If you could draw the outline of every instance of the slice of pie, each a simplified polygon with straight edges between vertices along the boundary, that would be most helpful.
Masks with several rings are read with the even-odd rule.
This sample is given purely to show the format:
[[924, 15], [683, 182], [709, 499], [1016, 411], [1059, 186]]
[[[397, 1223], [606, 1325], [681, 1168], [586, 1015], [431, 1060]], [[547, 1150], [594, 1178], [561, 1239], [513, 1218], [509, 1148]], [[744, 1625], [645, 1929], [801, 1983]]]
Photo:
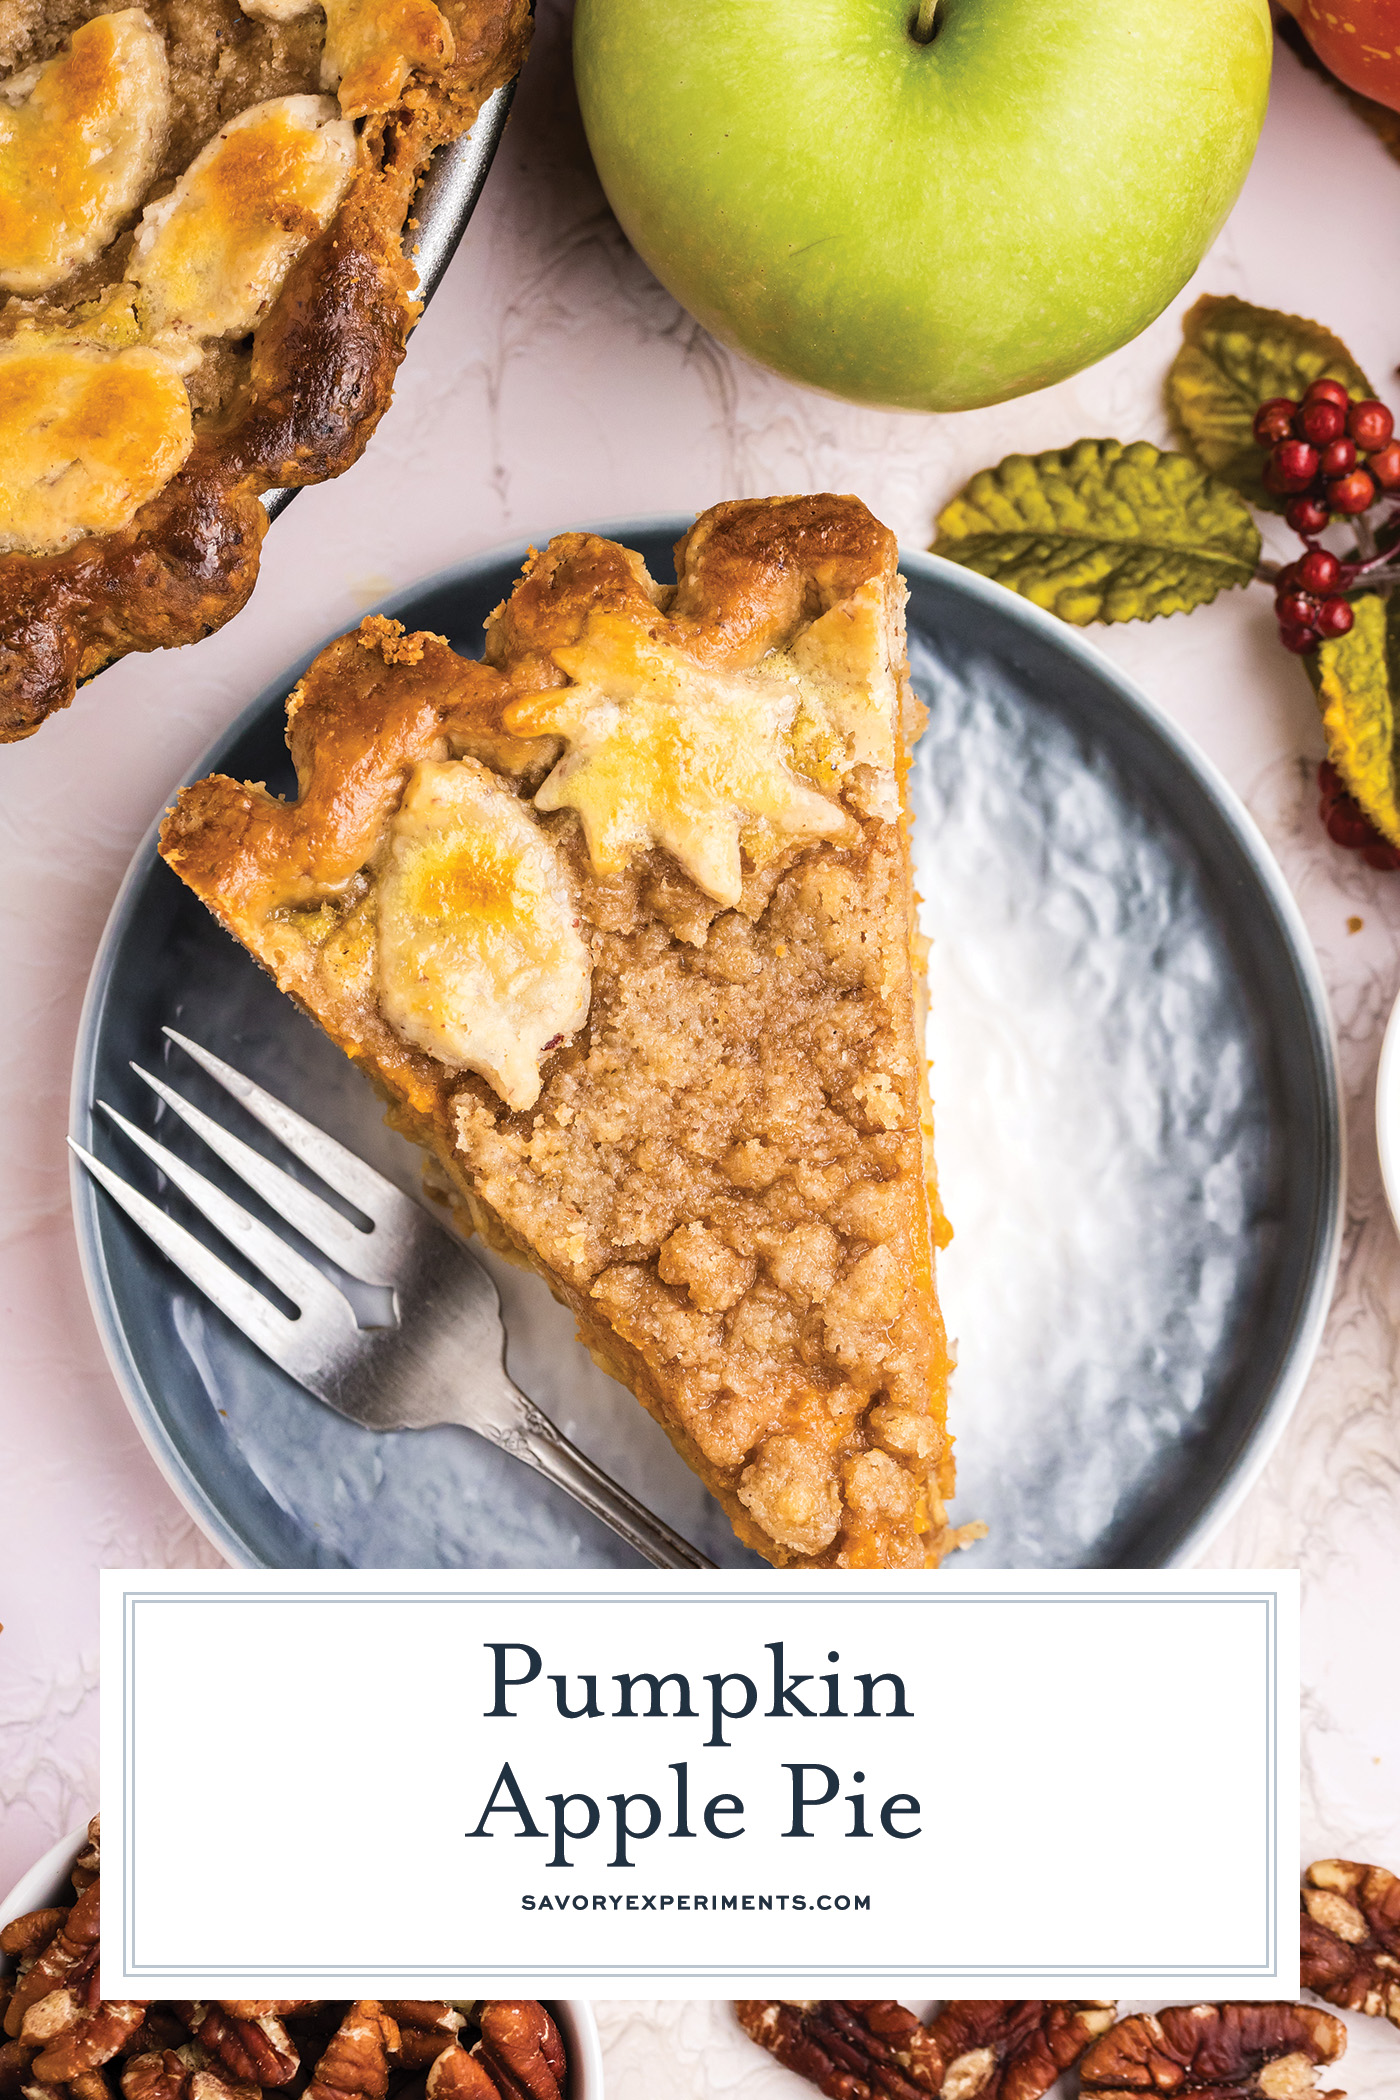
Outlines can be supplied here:
[[11, 0], [0, 12], [0, 742], [25, 736], [72, 698], [77, 682], [126, 652], [187, 643], [225, 622], [251, 593], [268, 520], [262, 493], [331, 478], [358, 458], [386, 405], [418, 304], [402, 236], [419, 181], [435, 149], [470, 128], [486, 96], [519, 68], [529, 36], [529, 0], [153, 0], [110, 8], [95, 0]]
[[944, 1512], [954, 1473], [944, 1417], [949, 1361], [934, 1285], [934, 1248], [948, 1236], [934, 1192], [922, 1040], [922, 977], [901, 782], [921, 711], [908, 683], [895, 540], [854, 497], [727, 502], [704, 514], [677, 547], [677, 586], [657, 585], [635, 552], [585, 533], [555, 538], [488, 622], [484, 663], [463, 659], [440, 638], [375, 617], [324, 650], [288, 702], [288, 738], [301, 789], [295, 803], [217, 775], [183, 791], [162, 832], [163, 857], [392, 1103], [390, 1120], [425, 1147], [462, 1223], [544, 1276], [599, 1365], [628, 1384], [728, 1512], [740, 1537], [778, 1564], [851, 1567], [932, 1566], [955, 1541]]

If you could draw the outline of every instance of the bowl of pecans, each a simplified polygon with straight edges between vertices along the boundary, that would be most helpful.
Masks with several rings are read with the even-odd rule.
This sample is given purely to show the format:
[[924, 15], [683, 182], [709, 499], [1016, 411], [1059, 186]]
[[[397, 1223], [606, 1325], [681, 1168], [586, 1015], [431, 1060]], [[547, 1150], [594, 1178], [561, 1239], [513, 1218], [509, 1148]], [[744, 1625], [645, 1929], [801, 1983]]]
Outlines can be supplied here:
[[0, 1903], [0, 2100], [602, 2100], [602, 2067], [595, 2023], [587, 2001], [340, 2001], [114, 2002], [100, 1998], [97, 1968], [101, 1832], [97, 1816], [46, 1853]]

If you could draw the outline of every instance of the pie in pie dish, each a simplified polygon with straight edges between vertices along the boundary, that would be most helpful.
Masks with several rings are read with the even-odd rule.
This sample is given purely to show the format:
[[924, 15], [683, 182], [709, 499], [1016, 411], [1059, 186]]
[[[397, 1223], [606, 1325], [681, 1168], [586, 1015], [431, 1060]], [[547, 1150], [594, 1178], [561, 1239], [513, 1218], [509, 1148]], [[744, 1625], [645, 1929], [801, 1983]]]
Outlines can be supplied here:
[[93, 0], [12, 0], [0, 13], [0, 741], [26, 736], [72, 698], [76, 683], [123, 653], [190, 642], [232, 617], [253, 589], [267, 517], [262, 493], [332, 478], [359, 457], [386, 405], [417, 307], [402, 235], [419, 181], [435, 148], [470, 128], [485, 97], [517, 71], [529, 37], [528, 0], [154, 0], [94, 10]]
[[944, 1415], [949, 1366], [932, 1265], [947, 1232], [934, 1190], [922, 1040], [922, 975], [901, 783], [922, 712], [908, 683], [895, 540], [854, 497], [727, 502], [702, 515], [676, 549], [677, 586], [657, 585], [636, 553], [592, 534], [565, 533], [537, 555], [487, 625], [484, 662], [377, 616], [323, 650], [287, 703], [297, 800], [215, 775], [183, 791], [162, 829], [164, 859], [389, 1098], [391, 1121], [429, 1151], [429, 1179], [485, 1242], [542, 1273], [598, 1363], [630, 1387], [726, 1509], [740, 1537], [777, 1564], [850, 1567], [933, 1566], [954, 1542], [943, 1507], [954, 1477]]

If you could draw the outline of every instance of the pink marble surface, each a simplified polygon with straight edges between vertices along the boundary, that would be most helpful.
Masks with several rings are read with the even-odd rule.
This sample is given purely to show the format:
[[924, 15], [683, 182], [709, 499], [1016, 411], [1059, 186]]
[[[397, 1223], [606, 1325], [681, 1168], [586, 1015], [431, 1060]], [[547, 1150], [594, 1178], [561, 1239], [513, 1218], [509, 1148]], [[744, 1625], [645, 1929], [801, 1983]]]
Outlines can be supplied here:
[[[927, 544], [934, 510], [977, 467], [1089, 433], [1167, 440], [1159, 393], [1183, 305], [1207, 289], [1325, 318], [1400, 407], [1400, 170], [1322, 85], [1281, 54], [1269, 124], [1245, 194], [1193, 287], [1144, 337], [1098, 368], [1040, 397], [957, 418], [906, 418], [849, 408], [798, 391], [730, 357], [673, 305], [624, 244], [590, 173], [569, 83], [566, 9], [543, 0], [537, 44], [481, 208], [406, 361], [394, 406], [361, 464], [343, 482], [301, 495], [267, 540], [262, 581], [248, 610], [198, 648], [119, 664], [34, 740], [0, 754], [0, 980], [10, 987], [0, 1064], [0, 1890], [96, 1796], [96, 1580], [100, 1565], [208, 1565], [215, 1557], [165, 1486], [128, 1419], [98, 1345], [76, 1263], [63, 1146], [72, 1045], [85, 980], [108, 907], [133, 846], [172, 783], [216, 730], [284, 664], [391, 588], [500, 541], [610, 515], [700, 507], [726, 495], [852, 488], [912, 544]], [[1325, 1344], [1297, 1415], [1265, 1475], [1205, 1557], [1212, 1565], [1300, 1565], [1305, 1575], [1304, 1856], [1336, 1851], [1400, 1864], [1400, 1686], [1393, 1636], [1400, 1602], [1400, 1249], [1380, 1192], [1371, 1107], [1381, 1031], [1400, 984], [1400, 877], [1376, 875], [1325, 842], [1309, 779], [1322, 742], [1306, 679], [1275, 644], [1267, 598], [1250, 592], [1183, 619], [1094, 635], [1201, 743], [1242, 793], [1278, 854], [1316, 942], [1335, 1007], [1348, 1098], [1351, 1181], [1341, 1281]], [[600, 2007], [615, 2095], [790, 2086], [729, 2028], [723, 2007]], [[1352, 2090], [1400, 2096], [1400, 2035], [1368, 2036]]]

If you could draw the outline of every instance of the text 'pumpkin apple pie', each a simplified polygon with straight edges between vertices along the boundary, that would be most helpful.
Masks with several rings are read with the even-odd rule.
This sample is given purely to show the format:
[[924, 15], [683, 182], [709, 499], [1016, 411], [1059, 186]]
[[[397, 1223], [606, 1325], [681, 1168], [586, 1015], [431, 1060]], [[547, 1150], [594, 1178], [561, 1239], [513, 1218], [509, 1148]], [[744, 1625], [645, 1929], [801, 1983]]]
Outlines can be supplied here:
[[484, 663], [376, 617], [323, 651], [288, 702], [288, 738], [300, 786], [294, 803], [217, 775], [183, 791], [161, 834], [165, 860], [389, 1097], [392, 1122], [428, 1149], [462, 1223], [545, 1277], [598, 1363], [629, 1385], [728, 1511], [740, 1537], [779, 1564], [910, 1567], [934, 1564], [955, 1540], [944, 1515], [953, 1471], [944, 1417], [949, 1361], [933, 1281], [934, 1244], [947, 1236], [932, 1188], [931, 1128], [921, 1049], [921, 972], [900, 781], [920, 711], [908, 683], [895, 542], [856, 499], [823, 496], [723, 504], [703, 515], [677, 548], [678, 586], [656, 585], [635, 553], [585, 533], [555, 538], [488, 622]]

